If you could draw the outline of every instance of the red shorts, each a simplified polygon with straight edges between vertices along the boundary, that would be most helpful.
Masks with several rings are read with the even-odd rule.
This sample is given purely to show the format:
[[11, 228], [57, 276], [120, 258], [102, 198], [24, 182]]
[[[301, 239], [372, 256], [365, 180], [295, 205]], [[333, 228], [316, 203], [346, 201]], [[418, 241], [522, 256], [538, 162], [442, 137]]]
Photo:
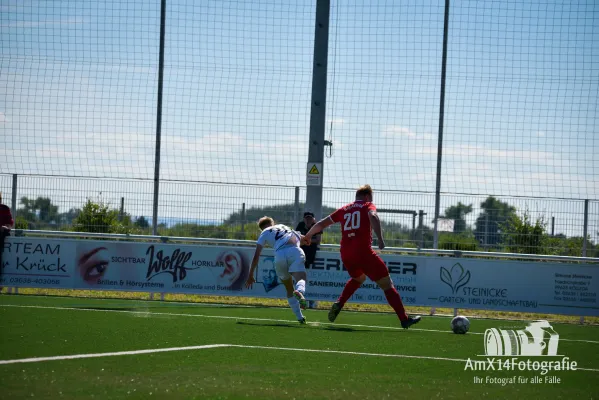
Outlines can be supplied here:
[[373, 281], [377, 281], [389, 275], [389, 272], [385, 264], [378, 254], [371, 249], [365, 251], [345, 250], [341, 249], [341, 258], [343, 263], [349, 274], [352, 278], [356, 278], [364, 274]]

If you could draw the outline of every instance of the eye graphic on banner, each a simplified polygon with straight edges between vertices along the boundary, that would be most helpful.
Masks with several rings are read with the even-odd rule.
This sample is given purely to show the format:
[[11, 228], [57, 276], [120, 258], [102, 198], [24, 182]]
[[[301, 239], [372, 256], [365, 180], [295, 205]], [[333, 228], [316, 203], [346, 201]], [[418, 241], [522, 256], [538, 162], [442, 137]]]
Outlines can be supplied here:
[[105, 274], [109, 265], [108, 254], [108, 248], [100, 246], [88, 249], [77, 248], [82, 252], [78, 254], [77, 261], [77, 270], [83, 280], [89, 284], [96, 284]]

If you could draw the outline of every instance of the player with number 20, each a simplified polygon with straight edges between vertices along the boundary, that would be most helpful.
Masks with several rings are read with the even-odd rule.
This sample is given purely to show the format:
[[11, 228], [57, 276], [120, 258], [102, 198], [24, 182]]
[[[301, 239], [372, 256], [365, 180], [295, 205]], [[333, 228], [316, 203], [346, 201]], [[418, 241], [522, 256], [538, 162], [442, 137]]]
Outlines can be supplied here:
[[401, 326], [406, 329], [420, 321], [420, 316], [413, 317], [406, 314], [401, 298], [392, 281], [385, 263], [381, 258], [372, 248], [372, 229], [378, 237], [378, 247], [382, 250], [385, 246], [380, 221], [373, 203], [373, 192], [370, 185], [364, 185], [357, 189], [354, 202], [347, 204], [312, 226], [303, 239], [304, 243], [309, 244], [313, 235], [318, 232], [337, 222], [342, 223], [342, 237], [340, 247], [341, 259], [351, 278], [347, 282], [338, 300], [333, 304], [328, 316], [331, 323], [335, 320], [345, 304], [368, 277], [382, 289], [388, 302], [394, 310], [401, 322]]

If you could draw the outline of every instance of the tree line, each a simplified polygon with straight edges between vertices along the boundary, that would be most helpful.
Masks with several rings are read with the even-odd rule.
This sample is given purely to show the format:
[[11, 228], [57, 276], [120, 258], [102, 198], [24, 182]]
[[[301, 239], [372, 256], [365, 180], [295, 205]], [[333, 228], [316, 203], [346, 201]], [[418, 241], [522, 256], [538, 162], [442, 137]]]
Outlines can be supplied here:
[[[454, 219], [453, 232], [439, 232], [439, 249], [467, 251], [499, 251], [517, 253], [577, 256], [582, 255], [583, 237], [567, 237], [563, 234], [551, 235], [547, 232], [547, 223], [542, 216], [533, 220], [527, 209], [519, 213], [517, 208], [490, 195], [480, 205], [481, 211], [472, 226], [467, 225], [466, 216], [473, 212], [473, 205], [459, 202], [447, 208], [441, 218]], [[33, 199], [22, 197], [16, 213], [16, 229], [57, 230], [104, 233], [139, 234], [151, 234], [151, 221], [143, 216], [134, 217], [123, 209], [116, 208], [100, 200], [88, 199], [81, 208], [72, 208], [60, 214], [58, 205], [53, 204], [50, 198], [40, 197]], [[276, 222], [292, 226], [295, 216], [295, 204], [290, 204], [251, 208], [232, 212], [221, 224], [200, 224], [192, 222], [179, 222], [169, 226], [164, 223], [158, 224], [158, 234], [162, 236], [197, 237], [256, 240], [260, 232], [255, 222], [264, 215], [272, 216]], [[432, 248], [434, 239], [433, 228], [425, 224], [413, 227], [383, 220], [382, 223], [387, 246]], [[336, 224], [323, 233], [323, 243], [339, 243], [341, 236], [340, 226]], [[593, 243], [587, 237], [587, 257], [599, 257], [599, 245]], [[324, 206], [322, 215], [328, 215], [336, 209]]]

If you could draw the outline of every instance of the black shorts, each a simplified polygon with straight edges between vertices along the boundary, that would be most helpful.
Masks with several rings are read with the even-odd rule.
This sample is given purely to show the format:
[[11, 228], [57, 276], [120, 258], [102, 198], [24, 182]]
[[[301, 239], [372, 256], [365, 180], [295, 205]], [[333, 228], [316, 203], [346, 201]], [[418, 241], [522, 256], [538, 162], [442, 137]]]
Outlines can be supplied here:
[[305, 260], [305, 267], [307, 268], [314, 263], [316, 253], [318, 249], [318, 245], [316, 244], [312, 244], [309, 246], [301, 246], [301, 247], [304, 252], [306, 257]]

